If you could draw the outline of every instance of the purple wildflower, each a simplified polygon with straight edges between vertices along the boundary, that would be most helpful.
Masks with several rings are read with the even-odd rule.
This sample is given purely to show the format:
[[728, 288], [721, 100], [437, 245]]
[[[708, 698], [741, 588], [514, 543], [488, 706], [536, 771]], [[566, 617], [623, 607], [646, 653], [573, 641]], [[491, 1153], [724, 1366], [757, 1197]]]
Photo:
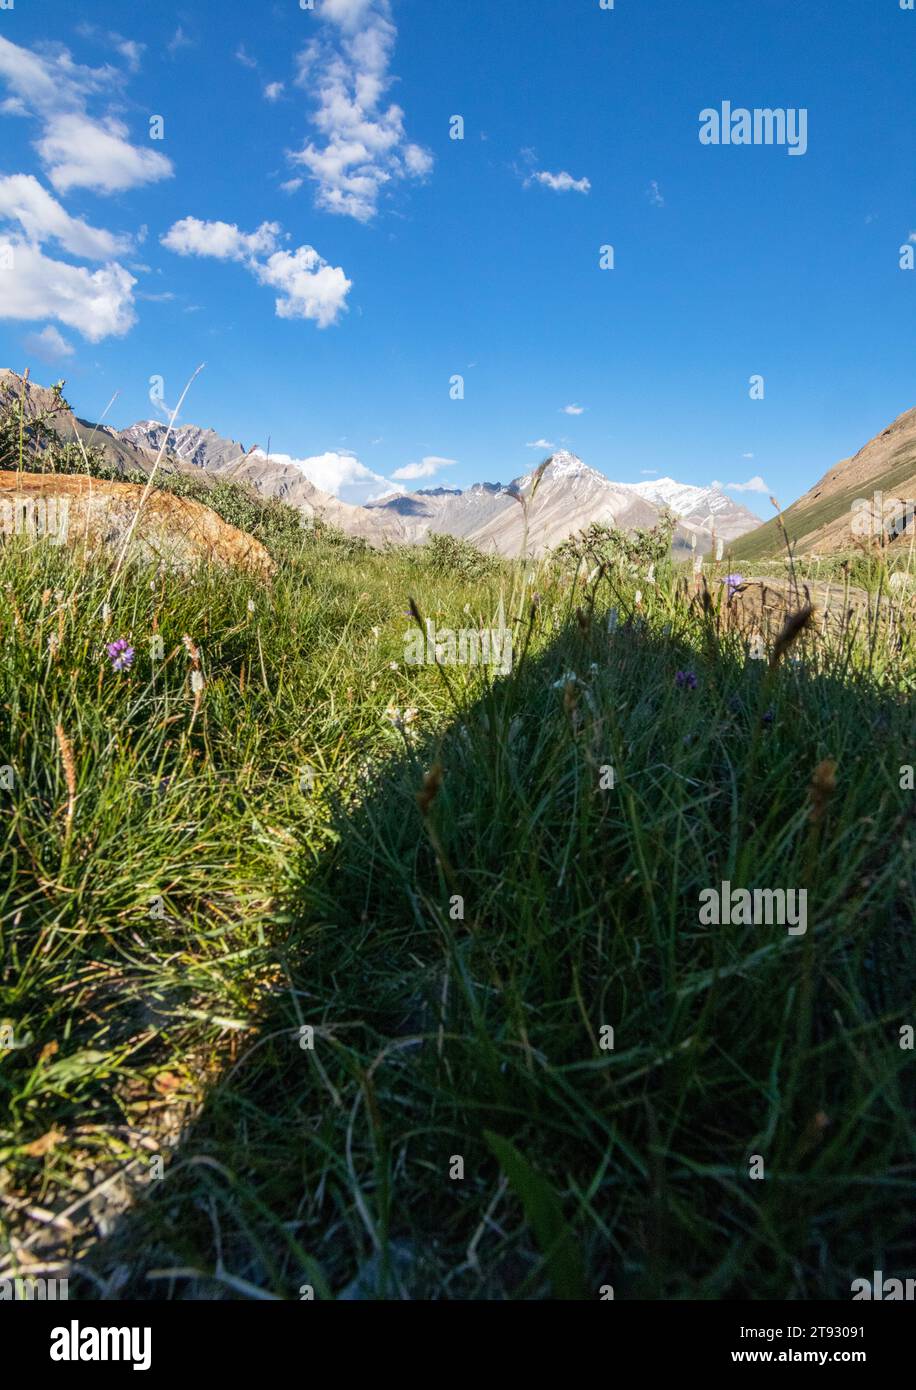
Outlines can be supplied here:
[[764, 726], [769, 727], [774, 721], [775, 716], [773, 709], [768, 709], [762, 716], [762, 722]]
[[690, 671], [682, 671], [680, 670], [676, 673], [675, 680], [676, 685], [681, 688], [696, 689], [698, 684], [696, 675]]
[[126, 638], [119, 638], [114, 642], [107, 644], [106, 650], [114, 670], [119, 672], [129, 670], [134, 658], [134, 648], [129, 645]]
[[729, 601], [735, 592], [744, 582], [742, 574], [730, 574], [725, 577], [725, 582], [727, 586], [728, 596]]

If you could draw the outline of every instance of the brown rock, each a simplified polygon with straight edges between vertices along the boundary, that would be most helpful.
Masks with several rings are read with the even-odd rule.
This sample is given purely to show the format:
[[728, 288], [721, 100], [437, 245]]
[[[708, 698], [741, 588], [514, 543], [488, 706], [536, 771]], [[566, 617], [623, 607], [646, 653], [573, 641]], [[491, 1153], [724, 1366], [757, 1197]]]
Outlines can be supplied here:
[[[136, 517], [144, 490], [140, 485], [99, 480], [83, 475], [31, 474], [0, 470], [0, 537], [22, 534], [48, 538], [56, 543], [87, 547], [91, 551], [107, 548], [115, 559], [119, 556]], [[232, 566], [269, 578], [275, 567], [266, 549], [254, 538], [223, 521], [214, 511], [195, 501], [154, 488], [148, 494], [130, 540], [129, 556], [159, 563], [165, 568], [187, 571], [204, 562]]]
[[788, 578], [745, 578], [724, 607], [727, 625], [744, 633], [759, 633], [769, 640], [780, 631], [789, 615], [801, 609], [809, 602], [814, 606], [814, 630], [825, 632], [829, 630], [842, 631], [852, 623], [867, 621], [870, 594], [864, 589], [835, 582], [807, 581], [795, 584]]

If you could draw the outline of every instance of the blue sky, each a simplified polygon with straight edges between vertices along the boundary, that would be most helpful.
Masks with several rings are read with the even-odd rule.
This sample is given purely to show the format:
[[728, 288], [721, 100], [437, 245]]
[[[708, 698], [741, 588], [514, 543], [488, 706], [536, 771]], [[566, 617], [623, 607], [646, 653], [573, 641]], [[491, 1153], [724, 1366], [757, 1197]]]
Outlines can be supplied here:
[[[407, 487], [508, 480], [543, 458], [547, 444], [571, 448], [612, 478], [632, 482], [663, 473], [694, 484], [762, 482], [786, 504], [916, 401], [913, 328], [916, 273], [900, 270], [900, 248], [916, 229], [911, 103], [916, 14], [889, 0], [617, 0], [611, 12], [588, 0], [330, 0], [175, 5], [18, 0], [0, 12], [0, 249], [12, 247], [13, 265], [0, 273], [0, 362], [47, 382], [64, 376], [77, 413], [97, 419], [117, 391], [109, 423], [165, 416], [149, 399], [150, 378], [161, 378], [167, 407], [203, 361], [180, 419], [305, 460], [319, 484], [359, 501], [399, 474]], [[808, 111], [807, 153], [793, 157], [785, 145], [701, 145], [699, 115], [722, 104]], [[765, 517], [772, 512], [764, 492], [733, 492]], [[614, 246], [614, 269], [599, 268], [601, 246]], [[449, 139], [452, 116], [464, 117], [464, 140]], [[751, 400], [749, 378], [764, 377], [764, 399]], [[453, 376], [464, 377], [464, 399], [451, 399]], [[163, 139], [150, 138], [152, 117], [161, 116]]]

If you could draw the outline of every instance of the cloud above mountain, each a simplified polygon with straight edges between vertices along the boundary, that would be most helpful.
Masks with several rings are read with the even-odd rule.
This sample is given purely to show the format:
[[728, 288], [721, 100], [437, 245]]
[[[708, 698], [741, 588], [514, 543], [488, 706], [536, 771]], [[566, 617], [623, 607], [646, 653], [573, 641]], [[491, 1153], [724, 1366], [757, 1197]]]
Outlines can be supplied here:
[[11, 94], [0, 108], [4, 114], [31, 118], [41, 127], [34, 147], [53, 187], [61, 194], [78, 187], [109, 195], [172, 176], [172, 162], [162, 153], [130, 143], [128, 126], [110, 110], [95, 116], [89, 113], [90, 104], [103, 105], [120, 96], [125, 74], [110, 65], [97, 69], [76, 65], [66, 47], [49, 54], [37, 53], [0, 37], [0, 74]]
[[736, 482], [731, 482], [726, 485], [727, 489], [736, 492], [747, 492], [765, 494], [769, 493], [770, 489], [761, 476], [756, 475], [744, 483]]
[[322, 329], [336, 322], [346, 307], [346, 299], [352, 284], [341, 267], [332, 267], [312, 246], [302, 245], [291, 252], [278, 246], [283, 234], [279, 222], [264, 222], [252, 233], [243, 233], [237, 225], [219, 221], [203, 221], [191, 216], [176, 222], [161, 238], [162, 245], [180, 255], [204, 257], [242, 264], [261, 284], [280, 291], [275, 301], [275, 311], [278, 317], [312, 320]]
[[95, 271], [49, 258], [34, 244], [0, 236], [0, 317], [17, 320], [56, 319], [81, 333], [89, 342], [97, 342], [108, 336], [122, 336], [136, 321], [133, 305], [133, 287], [137, 282], [127, 270], [113, 262]]
[[[38, 164], [59, 197], [55, 197], [35, 174], [13, 173], [0, 177], [0, 318], [19, 320], [56, 320], [78, 331], [90, 343], [125, 334], [136, 322], [133, 289], [137, 281], [119, 261], [140, 239], [104, 229], [70, 213], [59, 199], [78, 189], [109, 196], [172, 176], [172, 162], [158, 152], [133, 144], [119, 109], [127, 79], [125, 70], [108, 64], [98, 69], [77, 64], [66, 47], [51, 44], [34, 51], [0, 36], [0, 82], [8, 93], [0, 105], [1, 114], [21, 119], [34, 128], [32, 143]], [[84, 35], [114, 46], [132, 72], [138, 68], [143, 46], [114, 33], [100, 34], [91, 26], [83, 26]], [[52, 324], [29, 340], [38, 354], [62, 353]], [[105, 263], [97, 270], [72, 264], [46, 253], [45, 244], [53, 242], [58, 252], [78, 259]]]
[[27, 335], [25, 343], [26, 350], [44, 362], [51, 363], [73, 355], [74, 348], [53, 325], [48, 325], [40, 332]]
[[408, 464], [394, 471], [391, 476], [397, 480], [416, 480], [433, 476], [446, 467], [455, 466], [458, 460], [433, 456], [426, 456], [422, 461]]
[[[321, 454], [298, 459], [286, 454], [271, 453], [270, 460], [273, 464], [296, 467], [310, 482], [323, 491], [351, 504], [361, 505], [393, 489], [389, 480], [365, 466], [355, 454], [345, 451], [327, 451]], [[267, 458], [266, 454], [260, 449], [254, 451], [254, 457]]]
[[389, 70], [398, 32], [391, 18], [390, 0], [323, 0], [317, 14], [324, 30], [298, 53], [296, 85], [314, 95], [316, 105], [310, 120], [317, 134], [288, 155], [293, 164], [307, 171], [316, 188], [316, 203], [322, 209], [368, 223], [376, 215], [382, 190], [395, 180], [426, 178], [434, 165], [431, 152], [407, 139], [403, 108], [384, 100], [393, 80]]

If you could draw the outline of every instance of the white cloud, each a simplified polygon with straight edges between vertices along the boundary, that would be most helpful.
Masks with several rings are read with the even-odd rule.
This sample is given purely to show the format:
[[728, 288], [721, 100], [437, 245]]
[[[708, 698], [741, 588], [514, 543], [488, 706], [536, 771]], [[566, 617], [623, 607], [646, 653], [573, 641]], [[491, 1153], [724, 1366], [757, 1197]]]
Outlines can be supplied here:
[[711, 489], [721, 490], [723, 485], [721, 480], [713, 479], [710, 484]]
[[747, 492], [767, 494], [771, 491], [761, 476], [758, 475], [753, 477], [744, 483], [735, 483], [731, 482], [726, 485], [728, 489], [737, 492]]
[[132, 72], [137, 72], [140, 67], [142, 55], [146, 46], [133, 40], [126, 40], [115, 34], [110, 35], [117, 50], [126, 60]]
[[538, 439], [538, 440], [526, 443], [526, 448], [547, 449], [555, 449], [555, 444], [544, 439]]
[[103, 193], [113, 193], [168, 177], [173, 173], [171, 162], [161, 153], [130, 144], [126, 124], [111, 115], [97, 120], [90, 117], [87, 108], [90, 97], [116, 97], [125, 77], [121, 70], [110, 66], [95, 70], [75, 64], [66, 48], [47, 56], [40, 55], [0, 37], [0, 73], [12, 95], [4, 105], [7, 111], [36, 117], [43, 128], [35, 147], [53, 185], [60, 193], [79, 186]]
[[412, 143], [405, 146], [403, 154], [404, 162], [408, 172], [413, 176], [420, 178], [426, 177], [432, 170], [434, 166], [434, 160], [432, 154], [419, 145]]
[[180, 24], [167, 46], [169, 53], [173, 54], [182, 49], [194, 46], [194, 41], [188, 37]]
[[65, 250], [76, 256], [92, 260], [107, 260], [130, 250], [130, 238], [116, 235], [102, 229], [92, 227], [82, 219], [72, 217], [56, 199], [31, 175], [18, 174], [0, 178], [0, 219], [18, 222], [28, 240], [39, 244], [47, 240], [55, 240]]
[[562, 413], [572, 416], [578, 416], [584, 413], [585, 408], [575, 404], [569, 404], [562, 408]]
[[376, 215], [381, 190], [394, 179], [427, 177], [433, 166], [433, 155], [419, 145], [405, 141], [404, 111], [395, 104], [382, 104], [392, 81], [389, 68], [398, 31], [391, 20], [390, 0], [324, 0], [319, 16], [339, 30], [332, 41], [325, 32], [299, 52], [296, 84], [315, 94], [316, 108], [312, 119], [320, 139], [310, 140], [288, 157], [306, 170], [317, 186], [316, 201], [320, 208], [367, 223]]
[[648, 186], [647, 191], [648, 200], [653, 206], [660, 207], [665, 206], [665, 200], [660, 190], [657, 180], [651, 180]]
[[278, 223], [264, 223], [252, 234], [243, 233], [236, 225], [218, 221], [207, 222], [189, 216], [175, 223], [160, 240], [165, 247], [183, 256], [193, 255], [240, 262], [260, 283], [282, 291], [274, 303], [277, 317], [314, 320], [320, 329], [335, 323], [346, 307], [346, 298], [352, 284], [340, 267], [332, 267], [311, 246], [301, 246], [292, 251], [277, 248], [282, 229]]
[[585, 194], [590, 191], [591, 185], [588, 178], [575, 179], [566, 170], [555, 174], [547, 171], [536, 171], [527, 182], [533, 181], [558, 192], [576, 191]]
[[394, 471], [391, 476], [393, 480], [413, 480], [433, 476], [443, 468], [456, 465], [457, 460], [433, 456], [426, 456], [421, 462], [408, 464]]
[[253, 69], [257, 68], [257, 61], [248, 54], [246, 49], [244, 43], [240, 43], [235, 53], [235, 57], [238, 62], [247, 67]]
[[276, 102], [280, 98], [284, 91], [285, 87], [283, 82], [277, 81], [266, 84], [263, 90], [263, 94], [265, 99], [270, 102]]
[[657, 469], [640, 469], [641, 475], [650, 476], [657, 475], [658, 471]]
[[[311, 482], [320, 489], [350, 503], [360, 505], [390, 488], [389, 481], [362, 464], [356, 455], [347, 452], [329, 451], [322, 454], [305, 458], [297, 458], [284, 454], [271, 453], [270, 458], [272, 463], [295, 467]], [[262, 450], [255, 450], [255, 456], [266, 457]]]
[[147, 45], [133, 40], [126, 39], [117, 31], [103, 31], [93, 24], [83, 21], [76, 26], [76, 32], [82, 37], [111, 46], [125, 59], [131, 72], [136, 72], [140, 69], [142, 55]]
[[173, 171], [170, 161], [158, 151], [137, 148], [127, 141], [128, 127], [112, 116], [98, 122], [81, 113], [60, 113], [49, 118], [44, 136], [37, 142], [37, 149], [54, 187], [62, 193], [74, 188], [86, 188], [104, 194], [122, 191], [171, 176]]
[[754, 454], [752, 452], [742, 453], [742, 458], [747, 459], [745, 460], [750, 460], [754, 458]]
[[92, 343], [109, 336], [123, 336], [136, 322], [133, 306], [133, 286], [138, 282], [121, 265], [111, 263], [93, 272], [46, 257], [39, 248], [16, 238], [0, 236], [0, 265], [8, 255], [12, 263], [9, 269], [0, 270], [0, 318], [18, 320], [55, 319], [75, 329]]
[[303, 178], [293, 178], [280, 184], [280, 190], [288, 194], [291, 194], [297, 191], [303, 185]]
[[65, 357], [73, 355], [74, 348], [53, 325], [48, 325], [41, 332], [29, 334], [25, 340], [25, 347], [28, 352], [45, 362], [53, 362]]
[[236, 225], [220, 221], [203, 221], [193, 217], [187, 217], [175, 223], [161, 239], [163, 245], [181, 255], [196, 255], [221, 259], [242, 260], [271, 252], [276, 248], [281, 229], [278, 223], [263, 223], [254, 233], [244, 234]]
[[324, 0], [322, 11], [323, 17], [334, 21], [346, 28], [352, 28], [359, 24], [372, 8], [374, 0]]
[[331, 267], [311, 246], [301, 246], [293, 252], [277, 251], [270, 256], [266, 263], [256, 268], [254, 272], [261, 283], [283, 291], [276, 301], [276, 315], [282, 318], [298, 318], [314, 320], [321, 329], [336, 322], [346, 306], [346, 298], [352, 283], [346, 276], [341, 267]]

